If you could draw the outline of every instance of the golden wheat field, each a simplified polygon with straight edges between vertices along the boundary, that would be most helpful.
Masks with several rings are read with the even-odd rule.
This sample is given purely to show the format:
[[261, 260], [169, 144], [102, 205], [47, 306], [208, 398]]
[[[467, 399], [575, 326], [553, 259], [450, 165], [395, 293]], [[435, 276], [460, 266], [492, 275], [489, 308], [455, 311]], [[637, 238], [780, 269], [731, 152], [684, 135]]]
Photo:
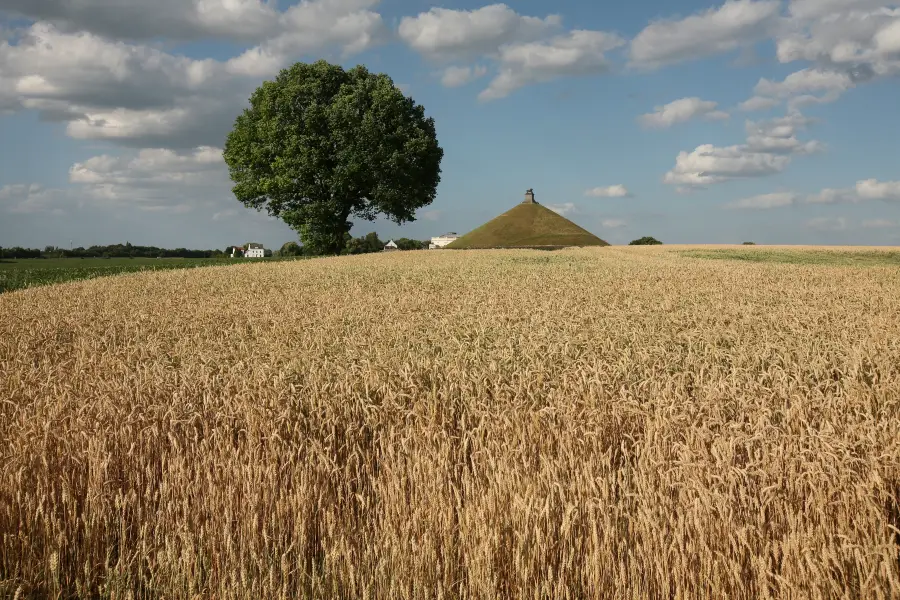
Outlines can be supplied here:
[[557, 251], [407, 252], [128, 275], [0, 295], [0, 596], [17, 598], [214, 599], [349, 598], [390, 599], [616, 599], [899, 598], [900, 578], [900, 268], [752, 263], [691, 258], [670, 247], [614, 247]]

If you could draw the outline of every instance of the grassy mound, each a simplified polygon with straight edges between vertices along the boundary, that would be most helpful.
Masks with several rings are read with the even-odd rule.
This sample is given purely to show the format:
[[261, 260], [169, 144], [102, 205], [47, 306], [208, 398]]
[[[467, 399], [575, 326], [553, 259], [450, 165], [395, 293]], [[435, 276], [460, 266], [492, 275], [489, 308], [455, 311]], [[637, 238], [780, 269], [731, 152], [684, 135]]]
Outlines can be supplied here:
[[522, 203], [449, 244], [447, 249], [552, 247], [591, 246], [608, 246], [609, 244], [571, 221], [540, 204], [534, 203]]

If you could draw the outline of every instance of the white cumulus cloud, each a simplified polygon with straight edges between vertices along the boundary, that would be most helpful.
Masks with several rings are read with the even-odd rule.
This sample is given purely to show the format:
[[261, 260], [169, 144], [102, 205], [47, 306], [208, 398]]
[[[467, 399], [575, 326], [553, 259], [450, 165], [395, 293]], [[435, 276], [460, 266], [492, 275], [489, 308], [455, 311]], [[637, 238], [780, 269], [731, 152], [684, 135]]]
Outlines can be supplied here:
[[493, 100], [501, 98], [526, 85], [545, 82], [564, 76], [592, 75], [607, 72], [611, 65], [604, 53], [624, 45], [624, 40], [615, 34], [599, 31], [576, 30], [544, 41], [506, 45], [499, 49], [498, 74], [479, 95], [480, 100]]
[[483, 76], [487, 73], [487, 68], [481, 65], [478, 65], [473, 67], [469, 66], [462, 67], [456, 66], [447, 67], [443, 72], [441, 79], [441, 83], [446, 87], [459, 87]]
[[405, 17], [401, 19], [398, 30], [399, 37], [412, 48], [432, 60], [443, 61], [469, 59], [495, 52], [503, 45], [531, 39], [555, 30], [562, 24], [559, 15], [549, 15], [543, 18], [520, 15], [505, 4], [493, 4], [474, 10], [456, 10], [435, 7], [414, 17]]
[[99, 204], [113, 206], [125, 206], [145, 210], [166, 210], [178, 212], [204, 206], [215, 206], [220, 203], [235, 204], [229, 193], [229, 180], [221, 149], [213, 147], [201, 147], [189, 152], [177, 152], [167, 149], [143, 149], [132, 155], [100, 155], [75, 164], [70, 168], [69, 179], [71, 183], [80, 185], [84, 196]]
[[569, 203], [555, 204], [547, 205], [547, 208], [563, 216], [577, 212], [577, 208], [574, 203], [568, 202]]
[[13, 184], [0, 187], [0, 207], [4, 207], [7, 212], [19, 214], [39, 214], [63, 215], [71, 203], [67, 193], [63, 190], [46, 188], [42, 185], [37, 183], [30, 184]]
[[875, 179], [858, 180], [853, 188], [826, 188], [817, 193], [808, 195], [805, 201], [812, 204], [858, 203], [868, 201], [900, 202], [900, 181], [880, 181]]
[[824, 145], [817, 141], [802, 142], [797, 137], [798, 132], [803, 130], [813, 121], [801, 114], [795, 112], [783, 117], [761, 122], [748, 121], [745, 126], [747, 133], [746, 147], [752, 151], [793, 154], [810, 154], [824, 150]]
[[651, 68], [705, 57], [737, 49], [762, 39], [772, 32], [777, 22], [781, 4], [779, 0], [728, 0], [722, 5], [679, 20], [662, 20], [650, 24], [632, 40], [630, 48], [630, 60], [632, 65], [641, 68]]
[[760, 79], [754, 89], [754, 96], [741, 105], [746, 110], [764, 109], [787, 100], [790, 108], [795, 109], [806, 105], [833, 102], [855, 85], [850, 75], [844, 72], [814, 68], [807, 68], [790, 74], [781, 82], [772, 81], [765, 78]]
[[618, 198], [631, 196], [631, 194], [625, 186], [621, 184], [617, 184], [605, 187], [596, 187], [585, 191], [584, 195], [588, 197], [605, 198]]
[[846, 218], [842, 217], [817, 217], [806, 221], [805, 226], [811, 229], [822, 232], [834, 232], [843, 231], [848, 228], [848, 222]]
[[824, 145], [816, 141], [803, 142], [797, 138], [797, 133], [807, 127], [812, 121], [798, 112], [792, 112], [781, 118], [758, 122], [750, 121], [746, 123], [747, 138], [744, 144], [721, 147], [710, 144], [701, 145], [691, 152], [683, 151], [677, 156], [675, 167], [665, 175], [664, 182], [678, 187], [681, 192], [687, 192], [694, 188], [741, 178], [763, 177], [781, 172], [790, 164], [794, 156], [810, 154], [824, 150]]
[[682, 151], [676, 158], [676, 166], [664, 176], [664, 182], [684, 188], [701, 187], [738, 178], [759, 177], [782, 172], [790, 163], [792, 158], [788, 155], [752, 151], [745, 145], [718, 147], [711, 144], [704, 144], [690, 152]]
[[793, 205], [798, 199], [800, 195], [790, 192], [776, 192], [774, 193], [764, 194], [737, 200], [727, 205], [728, 208], [739, 209], [768, 209], [789, 206]]
[[380, 0], [305, 0], [282, 11], [277, 10], [277, 3], [257, 0], [155, 0], [151, 2], [130, 0], [4, 0], [0, 8], [23, 17], [50, 24], [67, 32], [87, 31], [112, 39], [147, 41], [162, 37], [172, 40], [220, 39], [251, 44], [293, 38], [296, 44], [310, 46], [334, 44], [344, 46], [359, 46], [362, 41], [373, 38], [373, 25], [378, 31], [384, 28], [379, 14], [371, 10]]
[[643, 115], [638, 119], [644, 127], [657, 128], [665, 128], [697, 118], [703, 118], [709, 120], [723, 120], [729, 118], [729, 113], [717, 109], [718, 105], [715, 101], [705, 101], [698, 97], [687, 97], [670, 102], [665, 105], [655, 107], [654, 112]]
[[754, 96], [749, 99], [740, 103], [738, 106], [739, 109], [746, 112], [750, 112], [766, 110], [773, 108], [781, 103], [777, 99]]
[[487, 74], [488, 68], [484, 65], [466, 65], [478, 59], [490, 61], [496, 72], [487, 87], [477, 97], [483, 101], [500, 99], [527, 85], [542, 83], [561, 77], [597, 74], [608, 71], [611, 64], [604, 53], [624, 45], [625, 41], [616, 34], [598, 31], [574, 30], [563, 33], [561, 16], [553, 14], [542, 17], [521, 15], [505, 4], [493, 4], [472, 10], [432, 8], [428, 11], [401, 19], [398, 29], [399, 38], [430, 61], [437, 63], [458, 63], [444, 68], [440, 76], [444, 87], [458, 87]]
[[774, 82], [764, 78], [759, 81], [754, 90], [760, 96], [773, 96], [777, 98], [784, 98], [802, 93], [821, 92], [827, 93], [842, 92], [852, 87], [853, 83], [850, 77], [845, 73], [814, 68], [801, 70], [787, 76], [782, 82]]
[[[790, 16], [786, 21], [787, 26], [776, 37], [776, 51], [778, 60], [783, 63], [802, 61], [814, 63], [817, 68], [845, 74], [855, 84], [900, 73], [900, 7], [896, 2], [888, 0], [796, 0], [790, 4]], [[832, 97], [839, 94], [841, 90], [831, 92]]]
[[898, 227], [898, 223], [896, 221], [887, 219], [880, 218], [880, 219], [863, 220], [862, 225], [865, 228], [893, 228]]
[[[26, 109], [38, 111], [44, 120], [66, 122], [68, 135], [81, 139], [100, 139], [131, 147], [168, 147], [184, 149], [220, 143], [261, 78], [269, 77], [301, 55], [337, 48], [345, 52], [360, 50], [379, 39], [384, 27], [378, 14], [365, 9], [371, 3], [360, 0], [312, 0], [274, 14], [273, 29], [264, 31], [260, 43], [231, 60], [197, 59], [165, 52], [157, 44], [129, 43], [86, 30], [73, 30], [77, 14], [93, 14], [102, 3], [94, 0], [83, 0], [77, 10], [74, 3], [40, 2], [19, 6], [26, 15], [39, 12], [50, 21], [39, 21], [0, 39], [0, 113]], [[162, 8], [146, 3], [128, 3], [123, 0], [103, 0], [116, 3], [122, 11], [145, 11], [149, 27], [154, 27], [151, 14]], [[177, 4], [206, 10], [217, 1]], [[229, 0], [228, 7], [235, 10], [240, 0]]]
[[889, 181], [881, 182], [875, 179], [868, 179], [857, 182], [856, 187], [856, 192], [860, 198], [867, 200], [877, 200], [900, 201], [900, 181]]
[[808, 195], [805, 199], [805, 203], [816, 204], [831, 204], [847, 202], [858, 202], [860, 199], [854, 190], [846, 189], [840, 189], [826, 188], [816, 193]]
[[821, 18], [841, 11], [874, 9], [891, 4], [890, 0], [791, 0], [789, 6], [789, 11], [794, 17], [808, 19]]

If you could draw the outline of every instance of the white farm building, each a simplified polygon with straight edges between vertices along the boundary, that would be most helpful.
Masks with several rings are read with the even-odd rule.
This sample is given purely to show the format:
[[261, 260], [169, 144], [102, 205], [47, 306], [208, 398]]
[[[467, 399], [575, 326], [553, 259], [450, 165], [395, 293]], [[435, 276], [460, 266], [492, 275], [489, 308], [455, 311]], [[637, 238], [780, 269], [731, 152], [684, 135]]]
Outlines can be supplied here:
[[456, 240], [460, 236], [454, 232], [450, 232], [439, 236], [432, 237], [429, 245], [429, 249], [433, 249], [442, 248], [446, 246]]
[[265, 251], [263, 245], [258, 243], [248, 243], [246, 247], [236, 246], [232, 246], [231, 259], [240, 256], [238, 252], [243, 252], [243, 257], [248, 258], [261, 258], [265, 257]]
[[249, 243], [246, 248], [244, 252], [244, 258], [263, 258], [265, 254], [264, 251], [263, 245], [258, 243]]

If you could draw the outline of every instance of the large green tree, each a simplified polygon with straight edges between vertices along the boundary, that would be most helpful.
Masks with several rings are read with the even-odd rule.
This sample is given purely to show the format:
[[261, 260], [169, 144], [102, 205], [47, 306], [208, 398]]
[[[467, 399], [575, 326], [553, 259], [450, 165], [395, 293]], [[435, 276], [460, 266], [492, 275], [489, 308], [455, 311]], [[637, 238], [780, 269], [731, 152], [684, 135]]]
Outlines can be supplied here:
[[387, 75], [370, 73], [363, 65], [347, 70], [320, 60], [312, 64], [298, 63], [280, 72], [274, 81], [266, 81], [251, 95], [249, 107], [237, 119], [225, 143], [224, 156], [233, 181], [235, 197], [246, 206], [267, 211], [298, 231], [305, 247], [323, 253], [341, 253], [351, 226], [350, 217], [373, 221], [380, 214], [398, 224], [415, 220], [415, 211], [433, 202], [440, 179], [440, 163], [444, 154], [437, 141], [434, 120], [425, 116], [424, 108], [402, 93]]

